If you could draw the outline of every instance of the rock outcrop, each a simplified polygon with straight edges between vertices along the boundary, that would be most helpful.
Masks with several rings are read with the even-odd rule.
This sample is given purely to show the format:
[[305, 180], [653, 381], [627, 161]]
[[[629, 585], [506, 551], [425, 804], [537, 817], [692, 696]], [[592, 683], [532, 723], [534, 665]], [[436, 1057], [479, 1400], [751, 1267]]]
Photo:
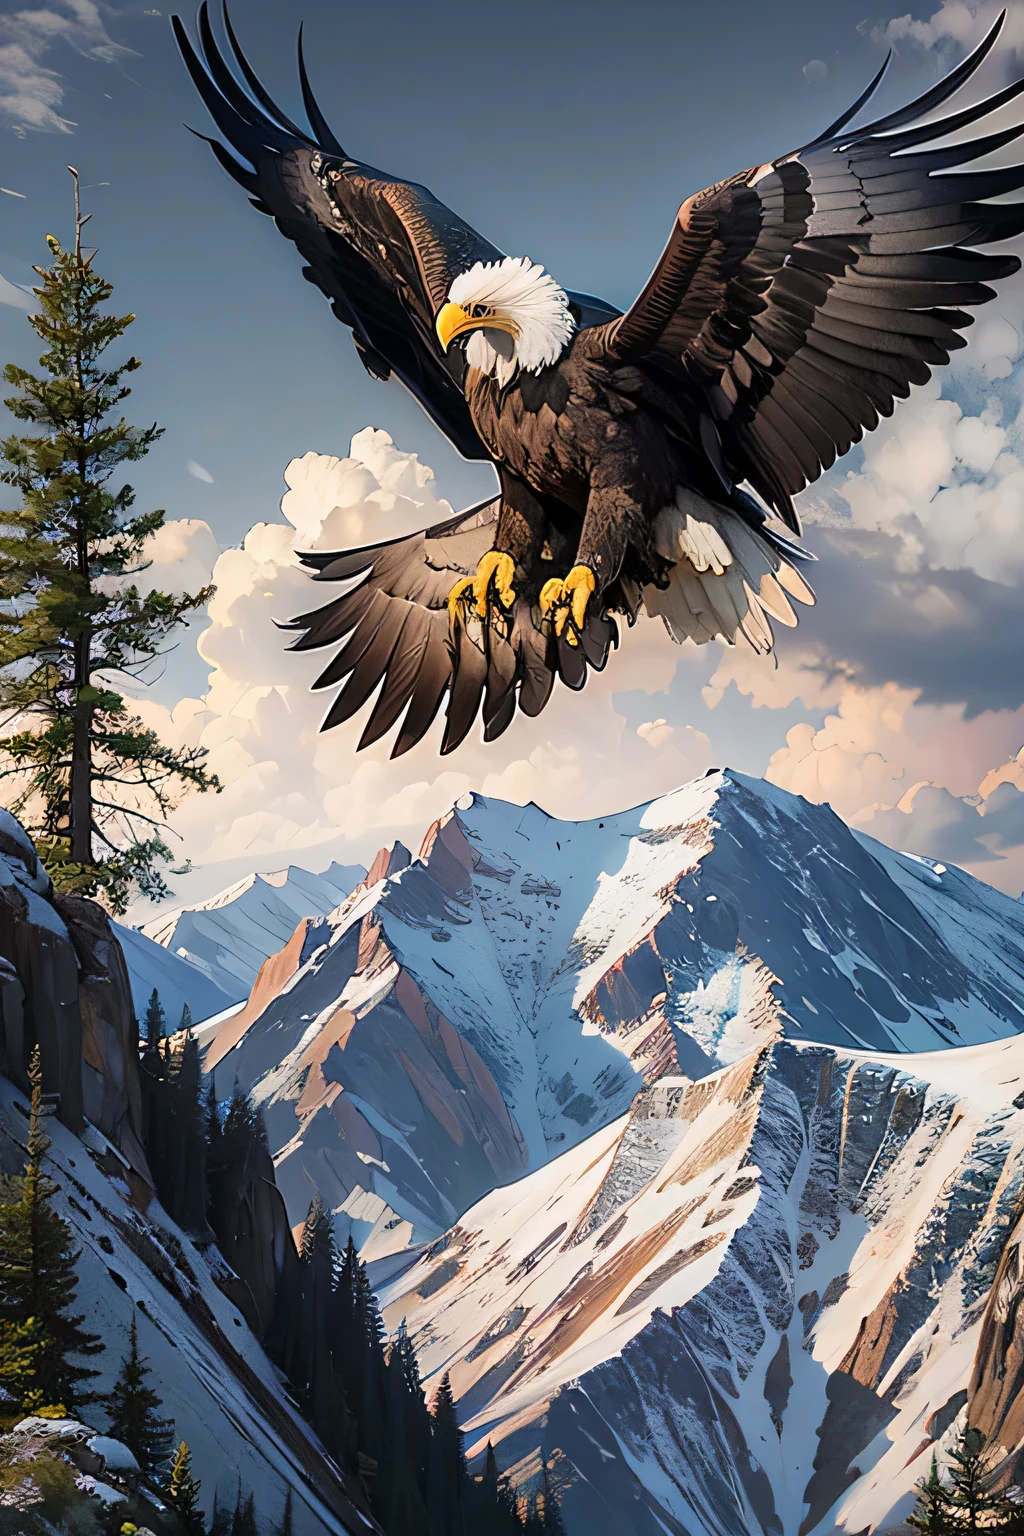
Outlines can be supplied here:
[[14, 818], [0, 810], [0, 1072], [25, 1091], [28, 1087], [27, 1068], [33, 1047], [39, 1045], [44, 1093], [65, 1126], [78, 1133], [87, 1119], [112, 1143], [137, 1177], [152, 1185], [142, 1145], [137, 1033], [125, 960], [103, 909], [84, 898], [55, 894], [30, 840]]
[[[93, 1361], [100, 1372], [97, 1391], [109, 1390], [118, 1374], [133, 1317], [167, 1415], [190, 1446], [207, 1509], [218, 1491], [222, 1503], [234, 1504], [239, 1478], [268, 1519], [279, 1519], [289, 1490], [293, 1496], [295, 1536], [339, 1536], [376, 1530], [363, 1489], [335, 1467], [287, 1397], [257, 1339], [272, 1311], [277, 1278], [288, 1259], [298, 1264], [268, 1153], [257, 1156], [239, 1186], [227, 1258], [211, 1245], [202, 1249], [171, 1221], [158, 1202], [144, 1150], [136, 1020], [125, 958], [107, 915], [95, 902], [54, 892], [28, 838], [14, 818], [0, 811], [0, 1173], [20, 1174], [26, 1160], [28, 1065], [33, 1047], [39, 1045], [50, 1148], [45, 1165], [56, 1186], [55, 1205], [69, 1226], [79, 1253], [77, 1306], [108, 1348]], [[80, 1475], [104, 1486], [100, 1462], [71, 1427]], [[36, 1425], [36, 1438], [54, 1433]], [[0, 1496], [0, 1530], [6, 1506]]]

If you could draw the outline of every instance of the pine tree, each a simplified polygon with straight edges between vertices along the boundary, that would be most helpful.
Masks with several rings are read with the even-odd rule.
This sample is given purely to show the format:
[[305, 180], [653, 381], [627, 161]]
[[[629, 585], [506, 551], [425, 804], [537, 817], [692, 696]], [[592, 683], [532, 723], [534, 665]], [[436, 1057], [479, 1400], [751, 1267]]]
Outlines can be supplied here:
[[158, 1046], [148, 1044], [142, 1055], [140, 1072], [143, 1104], [143, 1140], [161, 1204], [175, 1222], [194, 1235], [208, 1239], [211, 1235], [206, 1218], [207, 1196], [207, 1110], [204, 1106], [198, 1043], [191, 1034], [173, 1050], [169, 1036]]
[[558, 1503], [554, 1495], [549, 1472], [549, 1466], [545, 1457], [542, 1464], [543, 1526], [544, 1536], [564, 1536], [564, 1528]]
[[43, 1171], [43, 1161], [50, 1144], [41, 1127], [42, 1076], [38, 1046], [33, 1050], [30, 1063], [31, 1103], [26, 1174], [14, 1187], [19, 1199], [0, 1205], [0, 1323], [18, 1327], [33, 1320], [37, 1331], [30, 1371], [25, 1380], [25, 1403], [35, 1406], [63, 1404], [66, 1408], [92, 1400], [82, 1385], [97, 1372], [73, 1361], [72, 1357], [87, 1357], [102, 1352], [103, 1346], [98, 1336], [82, 1331], [83, 1316], [69, 1315], [78, 1286], [76, 1266], [79, 1255], [73, 1246], [70, 1229], [51, 1204], [57, 1187]]
[[917, 1482], [918, 1495], [915, 1509], [906, 1522], [923, 1536], [945, 1536], [954, 1530], [954, 1524], [949, 1489], [939, 1474], [936, 1456], [933, 1454], [928, 1478]]
[[293, 1511], [292, 1490], [289, 1485], [286, 1496], [286, 1500], [281, 1521], [275, 1530], [274, 1536], [293, 1536]]
[[465, 1459], [449, 1375], [446, 1371], [436, 1392], [432, 1406], [428, 1496], [428, 1508], [431, 1536], [461, 1536], [465, 1529], [464, 1496], [467, 1474]]
[[239, 1486], [235, 1510], [231, 1526], [230, 1536], [258, 1536], [255, 1514], [254, 1497], [251, 1492], [243, 1502], [241, 1486]]
[[467, 1530], [473, 1536], [493, 1536], [520, 1536], [524, 1529], [506, 1481], [500, 1477], [493, 1445], [488, 1441], [483, 1476], [477, 1481], [470, 1481], [467, 1488]]
[[39, 1327], [34, 1317], [21, 1323], [6, 1319], [0, 1322], [0, 1388], [6, 1400], [21, 1405], [33, 1389], [33, 1382], [40, 1345]]
[[161, 1418], [158, 1411], [162, 1403], [155, 1392], [146, 1385], [146, 1378], [151, 1374], [147, 1359], [140, 1353], [136, 1318], [133, 1314], [130, 1329], [128, 1354], [124, 1357], [120, 1375], [106, 1402], [111, 1421], [108, 1432], [111, 1437], [122, 1442], [131, 1450], [145, 1476], [151, 1477], [165, 1466], [173, 1444], [173, 1421]]
[[187, 1002], [183, 1006], [179, 1027], [179, 1031], [187, 1031], [191, 1029], [193, 1024], [191, 1010]]
[[166, 1016], [159, 996], [158, 989], [154, 988], [151, 994], [145, 1017], [143, 1031], [143, 1041], [145, 1046], [154, 1047], [161, 1041], [166, 1032]]
[[388, 1355], [384, 1378], [384, 1436], [379, 1460], [380, 1468], [373, 1495], [375, 1511], [388, 1536], [416, 1536], [433, 1529], [428, 1518], [417, 1455], [416, 1436], [411, 1424], [409, 1390], [402, 1363], [396, 1350], [392, 1349]]
[[351, 1465], [356, 1456], [356, 1434], [350, 1418], [343, 1379], [336, 1364], [337, 1354], [331, 1330], [337, 1262], [332, 1223], [317, 1191], [309, 1208], [301, 1240], [302, 1285], [307, 1330], [305, 1399], [310, 1420], [332, 1457], [341, 1464]]
[[331, 1333], [335, 1355], [343, 1370], [347, 1399], [357, 1425], [359, 1461], [365, 1473], [376, 1476], [383, 1453], [385, 1436], [384, 1383], [385, 1378], [384, 1329], [366, 1273], [350, 1236], [347, 1243], [335, 1289], [332, 1312]]
[[193, 1477], [191, 1467], [191, 1452], [186, 1442], [182, 1441], [178, 1447], [165, 1490], [166, 1499], [189, 1536], [205, 1536], [205, 1523], [199, 1502], [200, 1482]]
[[1006, 1499], [1001, 1493], [988, 1493], [985, 1486], [988, 1473], [985, 1438], [977, 1429], [967, 1425], [960, 1435], [956, 1447], [952, 1450], [947, 1471], [950, 1487], [949, 1502], [956, 1527], [974, 1533], [1006, 1513]]
[[113, 911], [122, 912], [135, 890], [156, 899], [170, 893], [159, 868], [172, 858], [164, 837], [164, 819], [184, 791], [221, 787], [203, 766], [205, 750], [169, 748], [129, 710], [109, 678], [120, 671], [142, 682], [169, 635], [212, 594], [209, 588], [193, 595], [143, 594], [133, 579], [146, 569], [146, 541], [163, 525], [164, 512], [131, 515], [134, 493], [130, 486], [111, 487], [122, 465], [142, 459], [161, 435], [160, 427], [134, 428], [118, 412], [130, 391], [123, 379], [140, 365], [134, 356], [115, 364], [104, 355], [135, 319], [105, 312], [113, 288], [93, 270], [94, 254], [83, 254], [77, 173], [73, 171], [76, 215], [75, 246], [67, 252], [49, 235], [50, 267], [37, 267], [39, 312], [27, 318], [45, 345], [38, 375], [10, 364], [3, 376], [16, 392], [5, 403], [18, 421], [38, 427], [38, 435], [10, 435], [0, 446], [0, 480], [21, 494], [21, 508], [3, 511], [0, 529], [0, 703], [7, 712], [0, 776], [13, 780], [10, 808], [23, 820], [58, 889], [104, 894]]
[[227, 1507], [221, 1505], [215, 1492], [213, 1510], [207, 1536], [231, 1536], [232, 1516]]

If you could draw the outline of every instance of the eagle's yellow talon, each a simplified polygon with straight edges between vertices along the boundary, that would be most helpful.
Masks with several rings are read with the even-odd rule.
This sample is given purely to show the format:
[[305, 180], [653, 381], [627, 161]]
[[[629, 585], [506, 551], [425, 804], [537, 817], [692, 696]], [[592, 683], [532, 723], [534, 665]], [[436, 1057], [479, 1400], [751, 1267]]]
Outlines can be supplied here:
[[449, 593], [447, 604], [452, 625], [461, 616], [474, 612], [482, 619], [486, 619], [488, 612], [488, 599], [492, 580], [499, 601], [504, 608], [511, 609], [516, 595], [512, 584], [515, 572], [515, 561], [509, 554], [492, 550], [481, 558], [474, 576], [460, 579]]
[[538, 601], [542, 615], [553, 618], [556, 637], [565, 636], [567, 643], [574, 646], [578, 644], [578, 635], [584, 626], [588, 604], [596, 588], [596, 579], [593, 571], [587, 565], [574, 566], [565, 579], [553, 578], [546, 582], [540, 592]]
[[448, 597], [447, 604], [451, 622], [453, 626], [459, 615], [460, 606], [468, 600], [473, 592], [474, 584], [473, 578], [463, 578], [451, 590]]
[[552, 578], [547, 581], [541, 589], [538, 600], [540, 609], [543, 615], [547, 616], [549, 612], [562, 593], [563, 583], [560, 578]]
[[486, 618], [488, 593], [492, 577], [500, 603], [506, 608], [511, 608], [516, 594], [512, 585], [515, 571], [515, 561], [506, 553], [492, 550], [483, 556], [479, 563], [473, 585], [478, 614], [482, 618]]

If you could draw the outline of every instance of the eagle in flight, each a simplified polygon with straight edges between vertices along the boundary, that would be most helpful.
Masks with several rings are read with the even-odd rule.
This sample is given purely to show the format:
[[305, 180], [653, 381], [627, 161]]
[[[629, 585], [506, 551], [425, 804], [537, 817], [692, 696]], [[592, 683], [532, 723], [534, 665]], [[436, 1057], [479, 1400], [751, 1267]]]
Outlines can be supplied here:
[[969, 82], [997, 39], [1003, 17], [967, 59], [907, 107], [860, 127], [849, 127], [882, 79], [888, 60], [856, 103], [808, 146], [741, 172], [685, 199], [652, 275], [625, 314], [599, 299], [566, 289], [529, 256], [506, 256], [423, 188], [351, 158], [333, 134], [311, 93], [299, 37], [299, 70], [307, 129], [278, 109], [243, 55], [225, 10], [223, 52], [204, 3], [198, 14], [198, 51], [176, 17], [175, 36], [188, 69], [226, 144], [209, 140], [220, 163], [302, 253], [305, 276], [326, 295], [374, 379], [399, 378], [464, 457], [494, 464], [501, 494], [432, 528], [370, 547], [301, 556], [318, 581], [341, 584], [339, 596], [293, 621], [296, 651], [340, 645], [314, 687], [339, 687], [321, 728], [347, 721], [376, 694], [359, 747], [398, 727], [392, 757], [420, 741], [444, 704], [443, 754], [459, 746], [482, 711], [485, 741], [505, 731], [517, 711], [538, 715], [558, 679], [577, 690], [642, 611], [660, 617], [673, 640], [773, 646], [771, 623], [796, 624], [791, 600], [814, 602], [799, 567], [809, 556], [795, 541], [801, 530], [793, 499], [961, 346], [971, 307], [995, 297], [989, 284], [1020, 269], [1017, 256], [977, 250], [1024, 231], [1024, 203], [991, 201], [1024, 186], [1024, 167], [963, 169], [1021, 136], [1022, 124], [965, 137], [964, 132], [1024, 93], [1024, 79], [938, 119], [930, 115]]

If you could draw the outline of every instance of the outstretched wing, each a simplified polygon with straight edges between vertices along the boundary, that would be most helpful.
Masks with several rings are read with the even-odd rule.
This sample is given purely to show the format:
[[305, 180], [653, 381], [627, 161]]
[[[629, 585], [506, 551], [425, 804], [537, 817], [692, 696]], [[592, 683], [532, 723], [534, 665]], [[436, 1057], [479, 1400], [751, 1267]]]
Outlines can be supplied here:
[[425, 531], [380, 545], [336, 553], [305, 553], [301, 557], [321, 581], [345, 583], [343, 595], [315, 611], [294, 619], [286, 628], [304, 631], [290, 649], [304, 651], [342, 642], [341, 648], [314, 684], [315, 689], [343, 685], [321, 724], [324, 731], [351, 718], [380, 690], [359, 742], [359, 750], [378, 740], [401, 719], [391, 757], [401, 756], [426, 734], [447, 696], [442, 755], [455, 750], [482, 711], [485, 740], [493, 740], [510, 725], [517, 707], [530, 717], [539, 714], [550, 697], [556, 676], [575, 691], [583, 687], [589, 666], [601, 670], [617, 634], [612, 620], [591, 614], [576, 647], [553, 635], [551, 623], [540, 620], [528, 596], [518, 595], [510, 615], [494, 610], [486, 619], [450, 620], [447, 597], [460, 578], [472, 576], [482, 555], [492, 548], [501, 499], [471, 509]]
[[462, 455], [473, 460], [490, 458], [474, 429], [462, 391], [460, 348], [446, 357], [438, 343], [433, 322], [454, 276], [475, 262], [500, 259], [501, 253], [424, 188], [389, 176], [347, 156], [327, 125], [313, 97], [300, 52], [299, 64], [304, 102], [313, 132], [298, 127], [275, 106], [242, 54], [225, 11], [225, 32], [242, 85], [221, 54], [205, 2], [198, 13], [198, 53], [178, 17], [171, 18], [179, 49], [202, 98], [229, 147], [210, 141], [219, 161], [298, 248], [307, 264], [303, 273], [327, 296], [338, 319], [352, 328], [361, 360], [376, 378], [400, 378]]
[[1022, 123], [948, 146], [929, 146], [980, 121], [1024, 93], [1024, 79], [942, 120], [921, 122], [971, 78], [1001, 31], [1002, 16], [971, 56], [911, 105], [858, 129], [846, 127], [877, 87], [886, 65], [852, 108], [810, 146], [702, 191], [681, 206], [669, 243], [646, 287], [623, 317], [605, 328], [611, 354], [668, 376], [699, 401], [705, 413], [704, 446], [721, 448], [720, 472], [728, 482], [748, 482], [795, 531], [800, 529], [791, 498], [893, 410], [893, 404], [966, 342], [959, 332], [973, 322], [964, 309], [995, 297], [987, 282], [1013, 274], [1022, 264], [1015, 255], [980, 254], [974, 248], [1024, 231], [1024, 204], [984, 201], [1024, 187], [1024, 165], [964, 172], [963, 165], [1000, 149], [1024, 133]]
[[[491, 458], [476, 432], [462, 391], [463, 349], [441, 350], [433, 324], [454, 278], [478, 261], [497, 261], [504, 255], [423, 187], [388, 175], [349, 157], [330, 129], [313, 96], [303, 60], [301, 30], [299, 36], [299, 74], [310, 131], [297, 126], [273, 102], [242, 53], [224, 5], [224, 28], [234, 70], [219, 49], [205, 0], [198, 13], [199, 50], [194, 47], [178, 16], [171, 19], [177, 43], [194, 83], [229, 147], [209, 139], [218, 160], [246, 191], [257, 210], [270, 215], [307, 262], [303, 274], [325, 294], [337, 318], [352, 329], [359, 356], [372, 376], [383, 380], [393, 375], [404, 383], [461, 454], [472, 461]], [[588, 294], [569, 294], [579, 327], [603, 324], [620, 312]]]

